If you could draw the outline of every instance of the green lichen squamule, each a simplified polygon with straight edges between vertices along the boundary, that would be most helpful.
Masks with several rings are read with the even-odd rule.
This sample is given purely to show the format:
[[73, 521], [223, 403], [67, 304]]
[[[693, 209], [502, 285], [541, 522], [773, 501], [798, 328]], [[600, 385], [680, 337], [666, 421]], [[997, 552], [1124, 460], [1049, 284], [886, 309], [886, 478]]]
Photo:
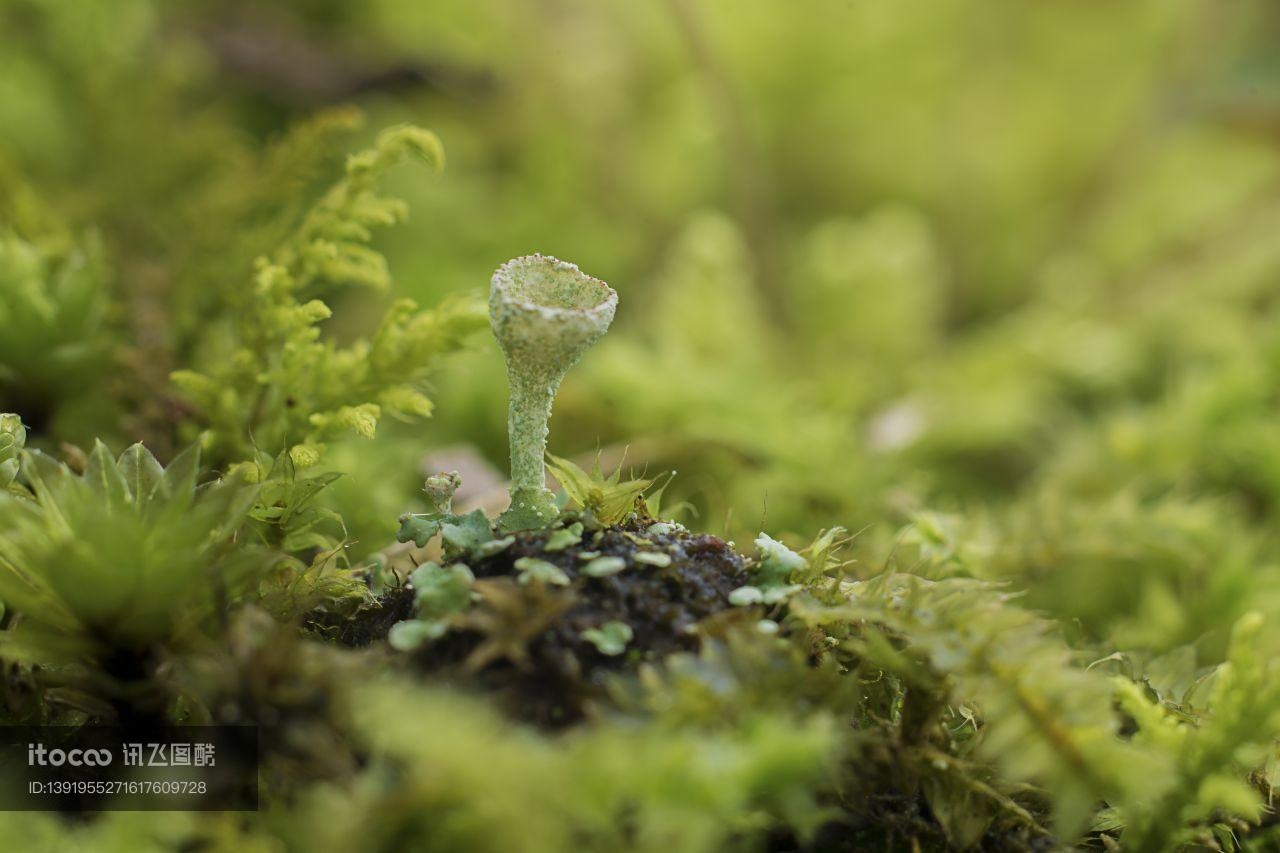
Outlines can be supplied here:
[[505, 355], [510, 390], [509, 429], [512, 484], [510, 508], [499, 518], [500, 527], [509, 530], [531, 529], [549, 524], [558, 515], [553, 496], [545, 486], [545, 455], [552, 402], [564, 376], [585, 350], [607, 331], [616, 311], [617, 295], [607, 284], [582, 272], [576, 265], [547, 256], [536, 254], [510, 260], [493, 274], [490, 293], [490, 317], [492, 329]]

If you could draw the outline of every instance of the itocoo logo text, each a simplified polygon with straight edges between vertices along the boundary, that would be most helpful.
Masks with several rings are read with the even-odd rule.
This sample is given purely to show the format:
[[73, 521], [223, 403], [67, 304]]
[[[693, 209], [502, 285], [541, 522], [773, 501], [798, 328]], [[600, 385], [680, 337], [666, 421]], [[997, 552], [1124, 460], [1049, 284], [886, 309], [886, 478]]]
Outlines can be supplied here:
[[43, 743], [28, 744], [28, 766], [94, 766], [105, 767], [112, 763], [113, 757], [109, 749], [83, 749], [75, 748], [65, 751], [57, 748], [47, 749]]

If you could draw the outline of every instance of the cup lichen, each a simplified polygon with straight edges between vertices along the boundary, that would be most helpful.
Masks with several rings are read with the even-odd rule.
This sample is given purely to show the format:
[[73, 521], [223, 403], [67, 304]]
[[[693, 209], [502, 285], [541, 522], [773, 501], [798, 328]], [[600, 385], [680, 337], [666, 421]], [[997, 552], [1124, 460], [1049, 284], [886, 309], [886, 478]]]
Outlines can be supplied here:
[[617, 293], [604, 282], [582, 272], [576, 265], [535, 253], [508, 261], [493, 274], [490, 292], [490, 318], [493, 331], [504, 353], [509, 383], [509, 430], [511, 469], [511, 506], [498, 520], [503, 530], [523, 530], [547, 526], [558, 514], [553, 495], [545, 486], [545, 457], [552, 402], [564, 376], [586, 350], [608, 330], [617, 308]]

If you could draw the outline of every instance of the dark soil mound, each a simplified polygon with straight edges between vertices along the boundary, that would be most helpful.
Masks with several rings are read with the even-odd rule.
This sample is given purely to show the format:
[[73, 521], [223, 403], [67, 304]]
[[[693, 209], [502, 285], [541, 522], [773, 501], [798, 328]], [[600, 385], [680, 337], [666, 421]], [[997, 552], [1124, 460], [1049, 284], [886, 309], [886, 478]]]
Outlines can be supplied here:
[[[477, 578], [473, 588], [480, 598], [470, 612], [457, 618], [446, 635], [413, 654], [414, 667], [464, 686], [496, 694], [503, 706], [518, 719], [553, 728], [580, 721], [603, 691], [608, 674], [636, 669], [642, 662], [658, 660], [674, 652], [698, 649], [697, 624], [729, 608], [728, 593], [748, 582], [745, 559], [720, 538], [645, 519], [632, 520], [583, 535], [581, 542], [556, 550], [546, 550], [555, 529], [513, 533], [514, 541], [497, 555], [461, 557]], [[385, 637], [393, 623], [412, 616], [412, 590], [394, 589], [341, 624], [325, 626], [325, 633], [348, 645], [361, 646]], [[563, 572], [566, 584], [520, 583], [517, 562], [526, 557], [550, 563]], [[588, 635], [611, 622], [623, 622], [632, 632], [624, 651], [606, 655]], [[620, 558], [626, 567], [614, 574], [594, 577], [585, 570], [593, 559]]]
[[[504, 693], [519, 717], [544, 725], [563, 725], [580, 720], [593, 696], [598, 695], [607, 674], [698, 647], [699, 639], [693, 630], [700, 621], [729, 608], [728, 593], [747, 583], [745, 560], [718, 537], [662, 527], [651, 533], [652, 523], [634, 522], [605, 529], [562, 551], [545, 551], [551, 531], [519, 533], [514, 543], [502, 553], [471, 566], [478, 580], [503, 584], [493, 591], [500, 599], [514, 591], [532, 604], [532, 619], [551, 617], [544, 628], [529, 639], [524, 660], [498, 660], [476, 672], [483, 683]], [[525, 556], [547, 561], [561, 568], [571, 581], [566, 587], [532, 591], [515, 583], [515, 562]], [[428, 668], [465, 664], [485, 637], [470, 630], [427, 650], [422, 660]], [[634, 633], [624, 654], [605, 655], [583, 633], [612, 621], [624, 622]], [[585, 574], [583, 552], [626, 560], [625, 570], [603, 578]], [[667, 555], [671, 564], [658, 567], [645, 555]], [[541, 607], [535, 602], [540, 594], [553, 597]], [[555, 616], [555, 607], [566, 608]]]

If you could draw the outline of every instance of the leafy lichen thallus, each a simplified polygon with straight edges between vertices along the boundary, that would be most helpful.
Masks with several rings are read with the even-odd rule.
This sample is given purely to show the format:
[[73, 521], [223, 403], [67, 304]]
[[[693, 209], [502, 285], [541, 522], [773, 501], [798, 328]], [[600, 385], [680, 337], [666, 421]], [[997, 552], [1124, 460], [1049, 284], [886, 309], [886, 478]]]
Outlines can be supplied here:
[[553, 495], [545, 486], [545, 455], [552, 402], [564, 376], [587, 348], [607, 331], [616, 311], [617, 295], [607, 284], [582, 272], [577, 266], [552, 257], [535, 254], [514, 259], [501, 266], [492, 277], [490, 295], [491, 327], [504, 353], [509, 381], [509, 433], [512, 484], [510, 508], [499, 518], [499, 526], [507, 531], [533, 529], [549, 525], [558, 515]]

